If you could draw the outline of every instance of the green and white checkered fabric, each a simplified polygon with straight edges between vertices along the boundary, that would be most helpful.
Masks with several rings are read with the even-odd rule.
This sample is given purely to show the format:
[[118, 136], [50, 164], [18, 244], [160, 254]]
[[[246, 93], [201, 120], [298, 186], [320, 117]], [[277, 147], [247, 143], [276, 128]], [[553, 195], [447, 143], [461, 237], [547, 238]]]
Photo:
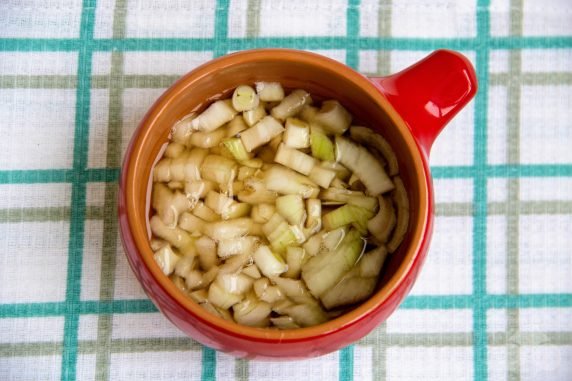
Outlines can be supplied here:
[[[534, 1], [512, 0], [331, 0], [315, 2], [304, 0], [135, 1], [119, 0], [2, 0], [0, 8], [0, 380], [354, 380], [572, 380], [572, 3], [567, 0]], [[119, 243], [116, 210], [117, 182], [122, 155], [131, 135], [146, 109], [177, 77], [209, 59], [233, 51], [262, 47], [285, 47], [311, 50], [341, 61], [367, 74], [386, 74], [398, 71], [437, 48], [459, 49], [475, 63], [480, 85], [479, 94], [438, 139], [430, 158], [436, 185], [437, 216], [433, 243], [420, 279], [398, 312], [362, 341], [329, 356], [295, 363], [267, 363], [235, 359], [202, 346], [174, 329], [148, 300], [129, 269]]]

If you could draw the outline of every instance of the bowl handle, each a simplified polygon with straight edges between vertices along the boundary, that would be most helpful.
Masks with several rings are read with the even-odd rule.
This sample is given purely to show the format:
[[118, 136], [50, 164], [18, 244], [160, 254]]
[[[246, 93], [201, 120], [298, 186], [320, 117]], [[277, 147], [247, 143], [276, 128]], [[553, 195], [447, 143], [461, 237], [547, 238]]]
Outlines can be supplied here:
[[437, 50], [420, 61], [398, 73], [385, 77], [369, 77], [372, 81], [389, 101], [407, 124], [425, 154], [429, 156], [430, 150], [434, 140], [445, 126], [474, 96], [477, 90], [477, 81], [474, 68], [467, 58], [460, 53], [448, 50]]

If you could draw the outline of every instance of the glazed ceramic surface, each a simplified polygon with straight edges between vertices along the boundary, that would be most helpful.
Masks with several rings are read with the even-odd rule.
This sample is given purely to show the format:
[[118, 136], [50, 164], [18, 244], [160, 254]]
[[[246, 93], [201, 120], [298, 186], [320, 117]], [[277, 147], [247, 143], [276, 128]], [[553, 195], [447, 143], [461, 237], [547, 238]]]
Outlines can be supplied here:
[[[340, 63], [315, 54], [294, 50], [264, 49], [236, 53], [214, 60], [196, 69], [180, 79], [157, 100], [140, 124], [132, 139], [125, 157], [120, 180], [119, 215], [122, 240], [127, 257], [136, 276], [151, 299], [164, 315], [189, 336], [210, 347], [241, 357], [264, 359], [298, 359], [322, 355], [337, 350], [362, 338], [389, 316], [409, 292], [422, 266], [428, 249], [433, 226], [433, 192], [428, 162], [431, 144], [444, 126], [476, 93], [477, 87], [474, 69], [465, 57], [455, 52], [440, 50], [404, 71], [388, 77], [369, 79]], [[398, 157], [400, 174], [408, 191], [410, 203], [410, 222], [406, 238], [398, 250], [386, 262], [377, 290], [369, 299], [346, 314], [318, 326], [291, 330], [260, 329], [243, 326], [213, 316], [186, 297], [161, 271], [154, 262], [148, 235], [148, 190], [152, 167], [168, 137], [173, 124], [191, 111], [200, 111], [212, 100], [227, 96], [238, 85], [256, 81], [277, 81], [287, 88], [302, 88], [321, 98], [337, 99], [363, 124], [379, 132], [390, 142]]]

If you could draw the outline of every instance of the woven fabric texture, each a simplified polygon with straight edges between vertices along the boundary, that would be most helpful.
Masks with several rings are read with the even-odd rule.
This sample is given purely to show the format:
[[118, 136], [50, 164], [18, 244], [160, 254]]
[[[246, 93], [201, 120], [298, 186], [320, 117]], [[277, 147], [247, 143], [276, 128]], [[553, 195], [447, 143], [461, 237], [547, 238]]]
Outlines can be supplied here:
[[[365, 380], [572, 380], [572, 3], [567, 0], [528, 1], [518, 0], [323, 0], [220, 0], [168, 1], [87, 0], [10, 0], [0, 2], [0, 380]], [[263, 47], [284, 47], [308, 50], [339, 60], [365, 74], [384, 75], [401, 70], [439, 47], [461, 51], [475, 64], [480, 86], [477, 96], [440, 135], [431, 154], [437, 208], [433, 241], [425, 266], [410, 295], [390, 319], [356, 344], [324, 357], [291, 363], [239, 360], [200, 345], [174, 328], [146, 297], [127, 264], [119, 239], [116, 214], [117, 182], [123, 154], [136, 125], [152, 102], [179, 77], [210, 59], [235, 51]]]

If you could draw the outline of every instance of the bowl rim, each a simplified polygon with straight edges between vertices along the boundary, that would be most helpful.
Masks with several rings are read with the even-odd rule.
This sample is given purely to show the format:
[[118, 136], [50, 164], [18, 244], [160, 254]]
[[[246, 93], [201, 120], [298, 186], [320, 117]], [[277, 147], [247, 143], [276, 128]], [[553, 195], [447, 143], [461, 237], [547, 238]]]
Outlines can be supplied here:
[[[400, 286], [418, 266], [417, 262], [421, 260], [423, 248], [429, 243], [432, 221], [432, 186], [427, 158], [412, 134], [408, 126], [375, 84], [362, 74], [339, 62], [324, 56], [305, 51], [290, 49], [252, 49], [229, 54], [209, 61], [184, 75], [163, 93], [149, 109], [135, 131], [125, 155], [120, 182], [120, 195], [124, 208], [125, 218], [120, 218], [120, 224], [126, 223], [130, 235], [140, 257], [155, 281], [170, 297], [190, 314], [208, 326], [236, 337], [265, 342], [297, 342], [327, 335], [353, 326], [382, 308], [385, 302], [397, 292]], [[225, 320], [212, 314], [205, 310], [180, 291], [170, 279], [164, 275], [153, 259], [153, 253], [150, 247], [146, 221], [140, 221], [137, 217], [138, 202], [134, 196], [137, 185], [133, 179], [142, 159], [141, 150], [152, 127], [163, 112], [167, 112], [170, 104], [196, 81], [225, 67], [243, 64], [260, 60], [299, 63], [308, 64], [344, 77], [358, 87], [362, 88], [375, 103], [386, 112], [394, 127], [405, 141], [413, 161], [413, 166], [416, 170], [413, 177], [419, 185], [419, 210], [414, 221], [409, 221], [414, 227], [409, 247], [396, 271], [382, 287], [367, 300], [348, 312], [324, 323], [309, 327], [285, 330], [249, 327]], [[130, 254], [126, 248], [126, 256]]]

